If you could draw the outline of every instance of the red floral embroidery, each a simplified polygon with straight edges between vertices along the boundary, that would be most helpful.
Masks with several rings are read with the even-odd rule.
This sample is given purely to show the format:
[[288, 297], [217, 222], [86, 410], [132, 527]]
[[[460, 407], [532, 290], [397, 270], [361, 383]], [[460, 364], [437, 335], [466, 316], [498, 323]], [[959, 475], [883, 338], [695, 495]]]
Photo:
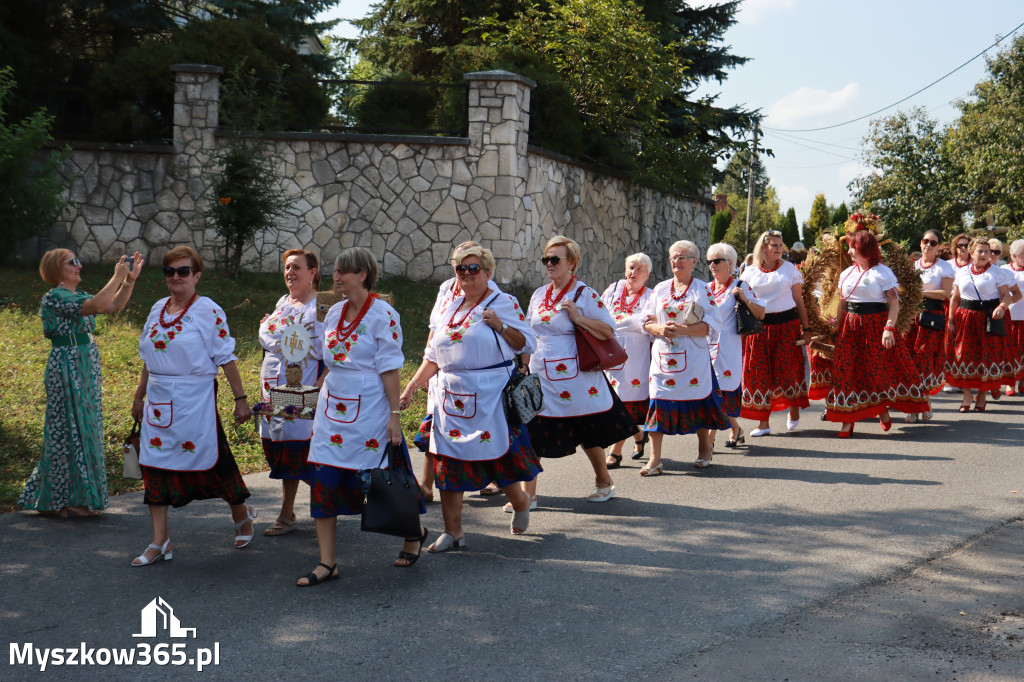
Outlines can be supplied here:
[[270, 387], [269, 381], [265, 381], [264, 384], [264, 389], [269, 391]]
[[396, 326], [396, 322], [392, 319], [390, 322], [389, 327], [393, 327]]
[[185, 441], [182, 445], [183, 451], [190, 452], [195, 452], [195, 444], [190, 441]]
[[397, 332], [393, 332], [393, 339], [395, 340], [399, 339], [398, 338]]
[[160, 419], [161, 418], [161, 414], [160, 410], [154, 408], [153, 413], [153, 414], [156, 419]]
[[335, 444], [340, 445], [343, 443], [343, 437], [339, 434], [334, 434], [333, 436], [332, 434], [330, 441]]
[[563, 400], [570, 400], [571, 398], [571, 393], [568, 391], [563, 391], [560, 395], [559, 397]]
[[669, 366], [675, 366], [678, 364], [676, 359], [672, 358], [670, 358], [667, 362], [668, 367]]
[[222, 324], [223, 322], [222, 318], [218, 317], [217, 316], [215, 324], [218, 325]]
[[691, 378], [690, 385], [693, 386], [698, 385], [699, 381], [697, 378], [693, 378], [692, 380]]
[[489, 431], [486, 431], [481, 434], [481, 441], [484, 442], [489, 442], [491, 438], [491, 433], [490, 435]]
[[453, 332], [450, 337], [453, 342], [459, 341], [463, 338], [460, 332]]
[[636, 386], [640, 386], [641, 382], [638, 378], [635, 378], [631, 380], [631, 385]]
[[227, 330], [223, 329], [222, 328], [219, 332], [218, 337], [223, 338], [227, 336]]
[[456, 409], [463, 410], [464, 408], [464, 403], [461, 399], [458, 399], [454, 400], [454, 405]]
[[154, 329], [151, 333], [149, 338], [152, 338], [156, 336], [157, 335], [157, 331]]
[[668, 311], [667, 313], [667, 317], [671, 319], [673, 319], [677, 317], [677, 312], [675, 311]]
[[168, 332], [168, 339], [173, 340], [175, 337], [175, 333], [173, 330]]
[[376, 439], [368, 439], [365, 444], [366, 448], [371, 449], [376, 449], [380, 446]]
[[328, 348], [331, 349], [335, 348], [338, 344], [338, 343], [337, 339], [331, 339], [328, 344]]
[[342, 413], [346, 413], [347, 411], [347, 406], [343, 403], [340, 402], [336, 404], [336, 411]]
[[457, 438], [461, 436], [460, 430], [456, 429], [451, 429], [447, 435], [451, 438]]
[[666, 385], [669, 386], [675, 386], [676, 384], [675, 380], [670, 378], [666, 381]]
[[162, 442], [160, 438], [159, 437], [155, 437], [150, 440], [150, 446], [156, 447], [158, 448], [162, 446]]
[[723, 376], [726, 377], [731, 377], [732, 375], [731, 371], [730, 370], [726, 370], [723, 372]]
[[164, 350], [166, 347], [165, 341], [159, 340], [153, 343], [156, 350]]
[[276, 331], [276, 326], [275, 324], [271, 324], [268, 326], [268, 330], [272, 332], [275, 331]]
[[598, 395], [599, 391], [596, 387], [593, 386], [589, 388], [588, 393], [589, 395], [594, 396]]

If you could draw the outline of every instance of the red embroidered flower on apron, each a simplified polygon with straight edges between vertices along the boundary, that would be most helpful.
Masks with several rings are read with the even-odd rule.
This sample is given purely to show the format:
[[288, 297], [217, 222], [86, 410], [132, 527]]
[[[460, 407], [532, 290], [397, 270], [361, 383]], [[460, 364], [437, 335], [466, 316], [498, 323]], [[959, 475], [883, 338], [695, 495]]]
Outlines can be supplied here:
[[336, 446], [341, 447], [343, 443], [343, 437], [339, 434], [333, 434], [330, 439], [331, 444]]
[[379, 447], [379, 444], [377, 440], [371, 438], [365, 442], [365, 448], [368, 450], [377, 451]]
[[165, 351], [166, 347], [166, 343], [162, 340], [158, 340], [154, 342], [154, 348], [159, 351]]
[[638, 378], [634, 378], [633, 380], [632, 378], [631, 385], [634, 386], [640, 386], [641, 382]]
[[465, 406], [464, 402], [460, 399], [455, 399], [453, 403], [455, 408], [458, 410], [463, 411], [465, 407]]
[[451, 429], [448, 433], [448, 437], [453, 440], [458, 440], [461, 436], [461, 432], [457, 429]]
[[560, 374], [567, 373], [568, 369], [566, 365], [563, 363], [559, 363], [556, 367], [556, 373]]
[[667, 360], [667, 365], [671, 367], [673, 367], [677, 365], [678, 364], [676, 359], [672, 358], [671, 358]]
[[675, 386], [676, 384], [675, 380], [670, 378], [666, 381], [666, 385], [669, 386]]
[[491, 438], [491, 433], [490, 435], [489, 431], [484, 431], [481, 435], [481, 442], [490, 442]]
[[693, 378], [692, 380], [691, 378], [690, 384], [691, 386], [695, 386], [698, 385], [699, 381], [699, 379], [697, 378]]
[[150, 440], [150, 446], [158, 449], [162, 446], [162, 442], [160, 438], [159, 437], [155, 437]]
[[588, 395], [591, 397], [596, 397], [600, 394], [597, 388], [593, 386], [591, 386], [588, 390]]
[[155, 419], [160, 421], [162, 412], [158, 409], [153, 409], [152, 414], [154, 418]]
[[343, 415], [347, 413], [347, 406], [342, 402], [340, 402], [335, 405], [336, 410], [336, 414], [341, 414]]
[[195, 453], [195, 444], [190, 441], [185, 441], [182, 445], [182, 450], [185, 452], [190, 452]]
[[571, 400], [571, 393], [568, 391], [563, 391], [559, 396], [563, 401], [567, 401]]
[[732, 375], [731, 371], [730, 370], [726, 370], [723, 372], [723, 376], [726, 377], [731, 377]]

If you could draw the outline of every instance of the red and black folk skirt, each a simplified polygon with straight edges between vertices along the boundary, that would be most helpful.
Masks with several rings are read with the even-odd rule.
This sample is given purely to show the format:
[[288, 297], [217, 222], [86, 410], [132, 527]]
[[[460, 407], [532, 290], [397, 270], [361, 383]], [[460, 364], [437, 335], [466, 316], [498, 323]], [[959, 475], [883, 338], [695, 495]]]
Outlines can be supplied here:
[[962, 298], [954, 316], [954, 328], [947, 336], [947, 350], [945, 366], [946, 383], [962, 389], [999, 390], [1001, 386], [1015, 381], [1019, 366], [1013, 359], [1010, 336], [1002, 337], [986, 333], [987, 318], [998, 304], [998, 300], [979, 301]]
[[769, 313], [765, 315], [763, 332], [743, 337], [743, 385], [741, 417], [758, 421], [767, 420], [772, 412], [786, 410], [793, 406], [804, 408], [809, 406], [807, 382], [805, 376], [803, 347], [794, 345], [802, 336], [802, 328], [797, 312], [794, 308], [780, 313]]
[[[919, 319], [915, 318], [914, 322], [903, 338], [906, 345], [921, 375], [923, 387], [930, 396], [939, 393], [945, 381], [945, 330], [935, 330], [919, 323]], [[948, 317], [948, 302], [934, 299], [924, 299], [925, 311], [944, 320]]]

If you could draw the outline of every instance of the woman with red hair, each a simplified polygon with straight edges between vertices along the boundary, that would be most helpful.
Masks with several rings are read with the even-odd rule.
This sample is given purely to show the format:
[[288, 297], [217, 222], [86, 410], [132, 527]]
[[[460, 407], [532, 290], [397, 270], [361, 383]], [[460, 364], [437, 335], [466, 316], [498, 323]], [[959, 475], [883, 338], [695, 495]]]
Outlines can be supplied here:
[[868, 227], [874, 220], [860, 221], [851, 220], [858, 229], [847, 237], [852, 265], [840, 274], [839, 328], [832, 365], [832, 387], [826, 398], [827, 420], [843, 423], [839, 438], [849, 438], [857, 421], [878, 416], [883, 432], [891, 428], [890, 408], [913, 414], [927, 411], [927, 396], [921, 384], [921, 377], [901, 339], [896, 334], [896, 322], [900, 307], [897, 291], [899, 283], [891, 269], [882, 263], [878, 240]]

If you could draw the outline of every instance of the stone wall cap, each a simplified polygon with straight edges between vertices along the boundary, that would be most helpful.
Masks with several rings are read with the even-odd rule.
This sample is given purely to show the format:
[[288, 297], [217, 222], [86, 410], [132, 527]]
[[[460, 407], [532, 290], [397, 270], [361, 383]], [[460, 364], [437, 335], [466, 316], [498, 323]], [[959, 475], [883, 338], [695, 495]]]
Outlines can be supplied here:
[[[467, 145], [471, 142], [469, 137], [450, 137], [419, 135], [363, 134], [351, 133], [322, 133], [291, 131], [262, 131], [257, 136], [263, 139], [317, 141], [357, 142], [364, 143], [441, 145]], [[214, 133], [219, 137], [239, 137], [236, 130], [228, 128], [217, 128]]]
[[535, 81], [524, 76], [504, 70], [491, 70], [466, 73], [463, 76], [465, 80], [474, 81], [482, 81], [486, 80], [495, 81], [512, 81], [521, 83], [531, 88], [535, 88], [537, 84]]
[[187, 72], [204, 73], [223, 74], [225, 68], [218, 66], [203, 64], [187, 63], [182, 64], [174, 64], [169, 67], [172, 72]]

